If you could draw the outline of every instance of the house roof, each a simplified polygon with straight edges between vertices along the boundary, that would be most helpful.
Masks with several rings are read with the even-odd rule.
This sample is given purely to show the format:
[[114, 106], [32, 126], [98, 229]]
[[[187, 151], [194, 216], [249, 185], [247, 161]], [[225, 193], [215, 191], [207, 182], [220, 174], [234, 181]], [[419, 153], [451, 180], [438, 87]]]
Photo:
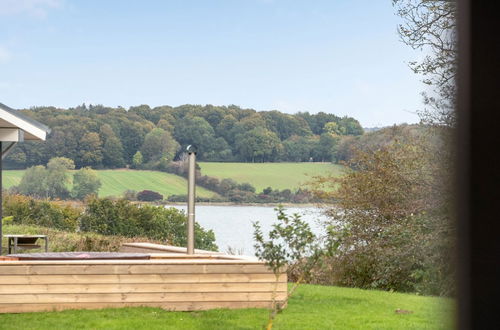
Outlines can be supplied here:
[[0, 104], [0, 129], [5, 128], [9, 129], [16, 128], [21, 129], [24, 133], [24, 140], [40, 140], [44, 141], [50, 132], [50, 128], [35, 120], [30, 118], [23, 114], [18, 110], [13, 109], [1, 103]]

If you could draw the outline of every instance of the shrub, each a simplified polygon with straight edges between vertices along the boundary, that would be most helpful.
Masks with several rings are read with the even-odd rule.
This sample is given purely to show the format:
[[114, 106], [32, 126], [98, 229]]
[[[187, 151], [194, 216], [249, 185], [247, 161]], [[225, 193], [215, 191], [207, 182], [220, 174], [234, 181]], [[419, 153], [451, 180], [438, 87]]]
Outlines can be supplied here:
[[[99, 199], [95, 198], [89, 199], [84, 211], [80, 208], [67, 205], [58, 205], [56, 201], [38, 200], [22, 195], [4, 195], [4, 216], [9, 218], [13, 225], [23, 225], [44, 227], [71, 232], [81, 231], [89, 232], [84, 241], [91, 245], [93, 237], [90, 232], [111, 236], [117, 235], [132, 238], [136, 240], [144, 237], [150, 240], [180, 246], [186, 246], [186, 216], [180, 211], [173, 208], [156, 207], [151, 205], [136, 205], [124, 200]], [[195, 243], [197, 248], [211, 250], [217, 250], [214, 233], [210, 230], [205, 230], [196, 222], [195, 227]]]
[[[320, 265], [326, 256], [330, 256], [334, 254], [339, 246], [339, 242], [329, 226], [327, 229], [328, 234], [325, 241], [313, 233], [308, 223], [302, 220], [300, 215], [296, 213], [291, 216], [287, 215], [283, 207], [280, 205], [276, 209], [278, 222], [273, 224], [271, 230], [268, 234], [268, 240], [264, 235], [259, 222], [253, 222], [254, 232], [254, 241], [255, 255], [261, 260], [265, 261], [266, 265], [272, 270], [276, 277], [276, 285], [273, 294], [273, 299], [266, 329], [272, 329], [274, 319], [300, 284], [306, 281], [310, 280], [312, 270]], [[280, 303], [276, 301], [276, 290], [280, 273], [286, 268], [290, 272], [296, 275], [296, 280], [286, 297], [284, 303]]]
[[154, 201], [163, 200], [163, 195], [160, 194], [160, 193], [149, 190], [144, 190], [137, 193], [137, 200], [142, 201]]
[[38, 200], [22, 195], [5, 195], [3, 202], [3, 214], [6, 216], [12, 216], [12, 223], [17, 224], [34, 225], [69, 231], [76, 231], [78, 224], [78, 218], [80, 215], [81, 211], [76, 208], [69, 206], [61, 206], [46, 200]]
[[[149, 205], [136, 205], [124, 200], [113, 201], [109, 199], [99, 199], [95, 198], [88, 201], [87, 207], [85, 212], [80, 219], [80, 227], [82, 231], [88, 231], [95, 232], [106, 235], [119, 235], [129, 237], [141, 236], [178, 246], [185, 246], [187, 242], [186, 237], [186, 217], [182, 212], [174, 208], [167, 208]], [[195, 244], [198, 249], [217, 250], [215, 243], [215, 236], [212, 230], [205, 231], [197, 222], [195, 225]]]
[[126, 190], [123, 194], [123, 198], [130, 201], [134, 201], [137, 200], [137, 192], [134, 190]]
[[409, 143], [396, 142], [373, 151], [359, 153], [352, 161], [353, 166], [359, 170], [350, 172], [341, 178], [335, 179], [327, 177], [317, 179], [317, 187], [338, 187], [330, 192], [318, 190], [314, 193], [330, 203], [334, 198], [338, 200], [338, 204], [328, 209], [329, 221], [326, 223], [348, 233], [342, 238], [340, 253], [332, 258], [332, 284], [337, 284], [362, 288], [415, 292], [422, 294], [447, 295], [453, 293], [453, 267], [450, 261], [454, 247], [453, 232], [450, 213], [451, 205], [450, 193], [442, 178], [446, 178], [446, 167], [434, 158], [437, 153], [424, 139]]

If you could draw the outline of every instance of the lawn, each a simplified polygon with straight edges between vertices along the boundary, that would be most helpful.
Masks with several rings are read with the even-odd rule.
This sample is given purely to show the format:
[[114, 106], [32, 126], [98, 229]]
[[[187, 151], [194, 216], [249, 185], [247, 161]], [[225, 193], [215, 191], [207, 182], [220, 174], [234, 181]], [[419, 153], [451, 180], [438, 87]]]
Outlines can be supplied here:
[[[99, 197], [114, 196], [121, 196], [125, 190], [134, 190], [138, 191], [145, 190], [152, 190], [161, 193], [165, 197], [175, 194], [187, 194], [187, 180], [182, 177], [176, 175], [163, 172], [154, 171], [136, 170], [116, 169], [114, 170], [98, 170], [97, 172], [102, 184], [99, 193]], [[24, 170], [8, 170], [3, 172], [3, 184], [6, 189], [14, 185], [18, 185], [23, 175]], [[196, 192], [199, 197], [212, 197], [214, 193], [202, 187], [197, 187]]]
[[270, 186], [274, 189], [289, 189], [293, 190], [303, 186], [306, 182], [310, 181], [313, 176], [326, 175], [340, 176], [345, 168], [344, 166], [328, 163], [227, 163], [205, 162], [199, 162], [202, 174], [214, 177], [221, 179], [226, 178], [230, 178], [240, 183], [247, 182], [251, 184], [256, 188], [257, 192], [261, 192], [265, 188]]
[[[452, 316], [454, 308], [453, 300], [444, 298], [416, 296], [416, 295], [346, 288], [305, 285], [300, 287], [290, 301], [288, 306], [276, 319], [273, 329], [449, 329], [453, 328]], [[84, 310], [42, 313], [10, 314], [0, 314], [0, 328], [5, 329], [177, 329], [260, 329], [266, 324], [268, 310], [256, 309], [229, 310], [225, 309], [198, 312], [170, 312], [155, 308], [123, 308], [125, 309]], [[396, 313], [396, 309], [412, 311], [404, 314]]]

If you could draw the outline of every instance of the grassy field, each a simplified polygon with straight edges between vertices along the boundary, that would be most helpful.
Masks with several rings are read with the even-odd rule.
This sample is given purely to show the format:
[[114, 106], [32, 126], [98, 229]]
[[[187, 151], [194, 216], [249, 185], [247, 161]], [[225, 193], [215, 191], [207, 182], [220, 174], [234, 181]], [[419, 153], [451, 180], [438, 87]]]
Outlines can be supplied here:
[[[436, 329], [452, 329], [453, 300], [434, 297], [427, 297], [405, 294], [345, 288], [305, 285], [300, 287], [289, 303], [288, 307], [278, 315], [273, 329]], [[266, 323], [268, 312], [263, 309], [228, 310], [224, 309], [199, 312], [170, 312], [155, 308], [123, 308], [125, 309], [84, 310], [42, 313], [10, 314], [0, 314], [0, 328], [5, 329], [261, 329]], [[397, 309], [411, 311], [405, 314], [395, 313]]]
[[[179, 176], [167, 173], [154, 171], [116, 169], [114, 170], [98, 170], [97, 172], [102, 184], [99, 193], [99, 197], [114, 196], [121, 196], [126, 189], [139, 191], [147, 189], [161, 193], [165, 197], [174, 194], [187, 194], [187, 180]], [[25, 170], [8, 170], [3, 172], [4, 187], [8, 188], [14, 185], [18, 185]], [[198, 196], [203, 197], [212, 197], [214, 193], [202, 187], [197, 187], [196, 191]]]
[[253, 185], [258, 192], [269, 186], [275, 189], [296, 189], [302, 186], [314, 176], [331, 174], [339, 177], [345, 167], [329, 163], [223, 163], [201, 162], [199, 164], [202, 174], [219, 178], [230, 178], [240, 183], [247, 182]]
[[[302, 186], [314, 176], [330, 174], [341, 175], [344, 167], [329, 163], [225, 163], [199, 162], [203, 174], [219, 178], [231, 178], [240, 183], [247, 182], [253, 185], [258, 192], [269, 186], [275, 189], [296, 189]], [[115, 170], [98, 170], [97, 172], [102, 184], [99, 194], [100, 197], [113, 196], [121, 196], [126, 189], [139, 191], [147, 189], [155, 191], [167, 196], [174, 194], [187, 194], [187, 183], [185, 179], [179, 176], [163, 172], [139, 170], [113, 169]], [[5, 170], [3, 174], [4, 187], [8, 188], [14, 185], [18, 185], [25, 170]], [[197, 195], [201, 197], [212, 197], [214, 193], [202, 187], [197, 187]]]

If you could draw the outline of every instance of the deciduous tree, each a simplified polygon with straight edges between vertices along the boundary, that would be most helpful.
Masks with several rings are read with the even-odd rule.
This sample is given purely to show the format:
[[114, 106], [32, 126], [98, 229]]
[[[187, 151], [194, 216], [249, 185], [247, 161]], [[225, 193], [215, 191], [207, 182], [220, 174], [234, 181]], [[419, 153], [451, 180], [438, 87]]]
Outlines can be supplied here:
[[82, 200], [89, 195], [93, 195], [97, 196], [98, 191], [102, 184], [96, 172], [88, 167], [77, 170], [73, 177], [73, 187], [71, 193], [71, 195], [73, 198]]

